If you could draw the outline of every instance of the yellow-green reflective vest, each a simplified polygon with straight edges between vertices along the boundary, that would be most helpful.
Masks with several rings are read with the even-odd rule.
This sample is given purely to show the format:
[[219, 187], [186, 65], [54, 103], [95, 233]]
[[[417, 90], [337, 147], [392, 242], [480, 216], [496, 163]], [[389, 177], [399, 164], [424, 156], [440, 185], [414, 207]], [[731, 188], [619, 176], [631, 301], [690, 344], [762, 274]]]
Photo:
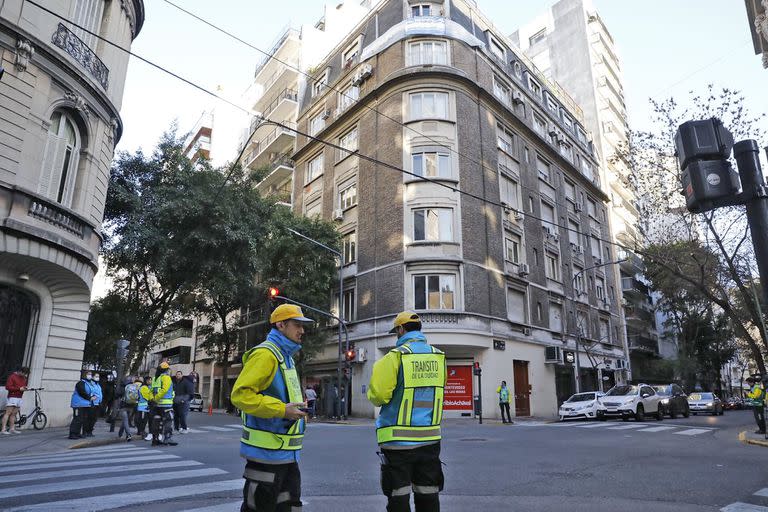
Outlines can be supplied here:
[[[412, 442], [425, 442], [438, 441], [442, 438], [440, 425], [443, 411], [444, 387], [446, 377], [445, 356], [443, 352], [430, 345], [431, 353], [414, 353], [408, 345], [402, 345], [392, 350], [401, 353], [400, 367], [399, 371], [402, 378], [403, 391], [396, 418], [396, 424], [379, 427], [377, 431], [377, 442], [382, 443], [399, 441]], [[415, 400], [416, 390], [433, 390], [431, 401]], [[421, 410], [420, 418], [415, 418], [414, 409]]]
[[[157, 405], [162, 407], [173, 406], [174, 392], [172, 381], [168, 390], [163, 397], [156, 400]], [[154, 378], [152, 384], [152, 391], [155, 395], [162, 387], [162, 379], [165, 375], [170, 381], [171, 377], [166, 374], [163, 374], [159, 376]]]
[[[259, 448], [270, 450], [301, 450], [304, 435], [303, 430], [303, 420], [294, 421], [285, 433], [249, 427], [246, 414], [242, 413], [243, 428], [242, 443]], [[279, 372], [268, 389], [264, 391], [269, 395], [282, 400], [287, 403], [299, 403], [303, 401], [302, 389], [292, 358], [291, 362], [291, 369], [287, 366], [282, 353], [278, 346], [269, 341], [265, 341], [255, 348], [265, 348], [271, 351], [279, 363]]]

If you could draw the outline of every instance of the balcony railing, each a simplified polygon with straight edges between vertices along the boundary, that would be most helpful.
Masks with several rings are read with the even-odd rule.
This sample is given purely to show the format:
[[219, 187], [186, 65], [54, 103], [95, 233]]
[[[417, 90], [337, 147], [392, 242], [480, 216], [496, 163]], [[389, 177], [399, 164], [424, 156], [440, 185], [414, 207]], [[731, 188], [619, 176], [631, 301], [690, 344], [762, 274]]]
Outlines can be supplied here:
[[56, 31], [52, 37], [52, 44], [62, 49], [88, 71], [92, 76], [105, 90], [108, 88], [109, 74], [109, 70], [94, 52], [77, 36], [64, 25], [60, 22]]
[[256, 67], [254, 75], [256, 77], [264, 67], [271, 59], [273, 55], [277, 52], [282, 44], [287, 40], [289, 36], [293, 34], [297, 36], [299, 35], [299, 31], [289, 26], [286, 26], [272, 45], [264, 58]]
[[630, 349], [636, 349], [648, 351], [655, 353], [658, 353], [658, 341], [652, 338], [644, 336], [635, 336], [630, 339], [629, 345]]
[[295, 136], [295, 131], [291, 130], [296, 128], [296, 122], [283, 122], [283, 126], [278, 126], [265, 137], [255, 144], [254, 148], [251, 152], [246, 160], [247, 164], [245, 165], [250, 165], [264, 150], [282, 134], [287, 134]]
[[41, 200], [33, 199], [30, 203], [28, 211], [28, 215], [37, 219], [41, 220], [73, 234], [83, 239], [86, 226], [80, 219], [63, 209], [58, 207], [51, 203], [46, 203]]

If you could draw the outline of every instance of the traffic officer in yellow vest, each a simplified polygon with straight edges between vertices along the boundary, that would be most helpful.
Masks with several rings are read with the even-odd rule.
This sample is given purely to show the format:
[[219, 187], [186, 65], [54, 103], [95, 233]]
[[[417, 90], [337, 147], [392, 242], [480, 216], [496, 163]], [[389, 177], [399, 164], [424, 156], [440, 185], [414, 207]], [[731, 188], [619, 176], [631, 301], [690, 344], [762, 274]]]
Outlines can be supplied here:
[[284, 512], [298, 510], [301, 506], [301, 479], [298, 465], [304, 432], [306, 411], [299, 379], [292, 356], [300, 350], [305, 324], [313, 322], [305, 317], [300, 307], [283, 303], [273, 311], [270, 317], [272, 328], [264, 342], [244, 354], [242, 370], [231, 392], [231, 402], [242, 411], [243, 427], [240, 453], [246, 460], [242, 512]]
[[[170, 376], [170, 367], [168, 363], [164, 361], [157, 368], [155, 377], [152, 382], [152, 399], [150, 403], [152, 445], [162, 445], [175, 446], [179, 444], [171, 440], [173, 429], [173, 403], [174, 393], [172, 380]], [[162, 440], [159, 438], [162, 431]]]
[[447, 376], [445, 354], [429, 344], [421, 330], [422, 324], [417, 314], [406, 310], [396, 316], [391, 332], [398, 335], [396, 346], [374, 365], [367, 396], [375, 406], [382, 406], [376, 423], [381, 462], [381, 483], [383, 492], [388, 498], [387, 512], [410, 511], [410, 493], [413, 489], [416, 512], [439, 512], [439, 493], [443, 488], [443, 476], [440, 459], [441, 424], [444, 392]]

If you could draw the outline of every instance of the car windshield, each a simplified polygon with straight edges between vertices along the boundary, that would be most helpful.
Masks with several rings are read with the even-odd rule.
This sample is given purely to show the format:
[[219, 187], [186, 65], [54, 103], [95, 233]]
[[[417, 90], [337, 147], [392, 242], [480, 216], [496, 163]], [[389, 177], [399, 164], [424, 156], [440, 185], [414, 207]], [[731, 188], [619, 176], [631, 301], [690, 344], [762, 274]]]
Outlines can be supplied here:
[[656, 392], [657, 394], [662, 395], [670, 395], [669, 387], [667, 386], [653, 386], [653, 388]]
[[570, 397], [567, 401], [568, 402], [580, 402], [594, 400], [595, 398], [595, 394], [593, 393], [579, 393], [581, 394], [576, 394]]
[[689, 399], [692, 400], [713, 400], [713, 394], [711, 393], [693, 393], [689, 395]]
[[202, 398], [201, 394], [195, 393], [194, 396], [195, 399], [202, 399]]
[[638, 393], [638, 387], [633, 385], [623, 385], [621, 386], [616, 386], [607, 392], [605, 396], [625, 396], [634, 395]]

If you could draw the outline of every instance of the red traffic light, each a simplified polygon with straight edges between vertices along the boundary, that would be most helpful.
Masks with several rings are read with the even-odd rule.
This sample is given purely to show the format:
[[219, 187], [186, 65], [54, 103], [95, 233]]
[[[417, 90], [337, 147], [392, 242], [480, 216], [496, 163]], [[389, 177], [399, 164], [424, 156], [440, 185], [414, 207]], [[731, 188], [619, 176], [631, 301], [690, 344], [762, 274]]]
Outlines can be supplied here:
[[270, 299], [274, 299], [279, 296], [279, 292], [278, 288], [274, 287], [270, 287], [268, 290], [268, 296]]
[[356, 357], [356, 354], [354, 349], [350, 349], [345, 352], [345, 357], [346, 361], [351, 361], [349, 362], [355, 361]]

